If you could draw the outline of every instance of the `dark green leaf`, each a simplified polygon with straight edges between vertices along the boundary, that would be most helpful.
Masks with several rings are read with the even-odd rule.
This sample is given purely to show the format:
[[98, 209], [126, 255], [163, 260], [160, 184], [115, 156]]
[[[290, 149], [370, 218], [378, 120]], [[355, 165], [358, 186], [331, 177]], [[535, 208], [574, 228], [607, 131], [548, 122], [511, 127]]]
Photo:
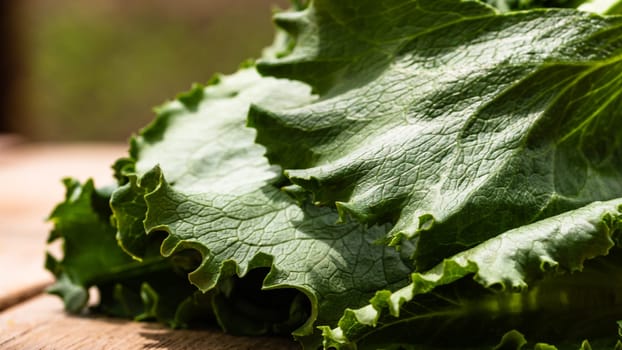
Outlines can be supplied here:
[[313, 193], [316, 202], [337, 207], [343, 219], [347, 215], [366, 223], [387, 222], [396, 224], [390, 233], [397, 245], [405, 237], [416, 241], [415, 259], [418, 269], [428, 269], [443, 258], [477, 244], [504, 231], [600, 200], [622, 197], [622, 118], [618, 118], [622, 103], [622, 27], [619, 18], [604, 18], [573, 10], [545, 10], [499, 14], [479, 2], [442, 0], [398, 1], [319, 1], [304, 11], [282, 16], [279, 24], [298, 40], [290, 56], [265, 61], [259, 66], [264, 73], [297, 78], [312, 84], [321, 94], [319, 100], [295, 109], [256, 107], [251, 110], [250, 122], [258, 131], [257, 141], [266, 146], [270, 161], [286, 168], [285, 174], [294, 183]]
[[[49, 217], [54, 224], [54, 229], [50, 236], [50, 242], [62, 238], [63, 248], [63, 256], [60, 261], [48, 254], [46, 266], [57, 278], [57, 282], [48, 289], [50, 293], [58, 295], [63, 298], [67, 311], [78, 314], [86, 307], [89, 299], [89, 287], [96, 287], [99, 292], [99, 302], [96, 308], [109, 315], [130, 318], [155, 318], [163, 322], [178, 323], [186, 323], [190, 320], [176, 317], [175, 312], [179, 303], [196, 292], [196, 288], [187, 283], [185, 276], [176, 272], [169, 259], [162, 258], [154, 245], [145, 247], [145, 259], [141, 262], [131, 258], [117, 245], [116, 230], [110, 223], [111, 212], [108, 203], [111, 194], [109, 189], [97, 190], [91, 180], [82, 185], [74, 180], [68, 179], [64, 181], [67, 188], [65, 201], [57, 206]], [[163, 298], [166, 302], [159, 302], [158, 298]]]

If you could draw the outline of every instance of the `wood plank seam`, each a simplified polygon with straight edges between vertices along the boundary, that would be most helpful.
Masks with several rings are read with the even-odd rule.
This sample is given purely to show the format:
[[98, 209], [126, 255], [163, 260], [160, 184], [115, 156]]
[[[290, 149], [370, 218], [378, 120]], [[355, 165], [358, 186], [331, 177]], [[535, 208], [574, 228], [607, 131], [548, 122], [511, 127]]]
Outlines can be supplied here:
[[48, 282], [41, 282], [31, 286], [25, 287], [15, 292], [8, 294], [0, 296], [0, 312], [1, 312], [11, 307], [19, 304], [44, 293], [46, 288], [52, 283]]

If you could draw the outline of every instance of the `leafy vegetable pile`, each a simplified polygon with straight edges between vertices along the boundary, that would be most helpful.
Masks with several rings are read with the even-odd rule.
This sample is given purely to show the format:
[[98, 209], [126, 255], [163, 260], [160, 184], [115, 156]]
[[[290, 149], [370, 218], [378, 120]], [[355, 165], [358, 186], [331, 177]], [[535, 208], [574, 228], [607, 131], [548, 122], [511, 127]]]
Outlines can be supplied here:
[[[217, 77], [157, 109], [156, 119], [131, 140], [129, 156], [114, 163], [116, 186], [100, 188], [66, 179], [67, 197], [50, 215], [55, 227], [49, 240], [64, 240], [64, 258], [48, 257], [47, 267], [58, 277], [50, 292], [61, 295], [69, 312], [80, 312], [88, 303], [88, 287], [97, 287], [101, 296], [97, 309], [110, 315], [157, 320], [179, 328], [214, 321], [230, 334], [292, 334], [307, 348], [532, 349], [622, 348], [617, 339], [622, 303], [622, 17], [598, 15], [573, 8], [529, 8], [560, 5], [552, 2], [428, 0], [317, 0], [275, 17], [281, 32], [257, 63], [249, 63], [233, 75]], [[602, 13], [618, 11], [619, 3], [599, 3]], [[559, 2], [568, 7], [580, 6], [578, 1]]]

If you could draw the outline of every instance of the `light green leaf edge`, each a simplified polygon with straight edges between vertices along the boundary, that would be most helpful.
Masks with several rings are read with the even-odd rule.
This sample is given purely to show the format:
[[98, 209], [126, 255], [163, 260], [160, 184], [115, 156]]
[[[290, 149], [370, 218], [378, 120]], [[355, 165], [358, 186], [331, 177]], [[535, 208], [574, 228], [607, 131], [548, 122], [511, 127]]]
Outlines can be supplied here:
[[581, 4], [578, 8], [579, 10], [589, 12], [606, 15], [614, 15], [622, 13], [622, 1], [618, 0], [587, 0]]
[[617, 235], [622, 228], [622, 198], [605, 202], [596, 202], [584, 207], [522, 227], [508, 231], [483, 243], [476, 247], [453, 256], [426, 272], [414, 273], [410, 285], [395, 292], [379, 291], [368, 306], [354, 310], [350, 309], [345, 311], [337, 328], [322, 327], [325, 348], [333, 347], [337, 349], [355, 349], [357, 340], [373, 329], [382, 317], [383, 325], [399, 320], [401, 306], [410, 301], [417, 295], [425, 294], [442, 285], [446, 285], [471, 275], [475, 281], [483, 287], [497, 290], [518, 292], [526, 290], [531, 283], [555, 275], [580, 272], [586, 260], [606, 255], [615, 244], [614, 239], [619, 239]]

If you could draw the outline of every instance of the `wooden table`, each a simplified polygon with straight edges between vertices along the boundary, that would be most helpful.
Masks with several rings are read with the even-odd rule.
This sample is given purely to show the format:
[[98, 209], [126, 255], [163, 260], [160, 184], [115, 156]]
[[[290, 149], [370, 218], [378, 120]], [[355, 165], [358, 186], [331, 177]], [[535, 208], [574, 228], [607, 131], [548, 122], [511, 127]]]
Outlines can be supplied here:
[[299, 349], [298, 345], [288, 339], [270, 338], [233, 337], [216, 330], [171, 330], [152, 323], [141, 323], [102, 317], [93, 315], [71, 316], [64, 313], [60, 298], [44, 294], [44, 288], [52, 282], [52, 276], [43, 268], [46, 239], [51, 226], [44, 221], [53, 206], [63, 198], [65, 191], [59, 179], [69, 176], [84, 180], [92, 176], [99, 187], [112, 181], [110, 167], [113, 161], [126, 153], [126, 146], [117, 144], [27, 144], [0, 135], [0, 349], [171, 349]]

